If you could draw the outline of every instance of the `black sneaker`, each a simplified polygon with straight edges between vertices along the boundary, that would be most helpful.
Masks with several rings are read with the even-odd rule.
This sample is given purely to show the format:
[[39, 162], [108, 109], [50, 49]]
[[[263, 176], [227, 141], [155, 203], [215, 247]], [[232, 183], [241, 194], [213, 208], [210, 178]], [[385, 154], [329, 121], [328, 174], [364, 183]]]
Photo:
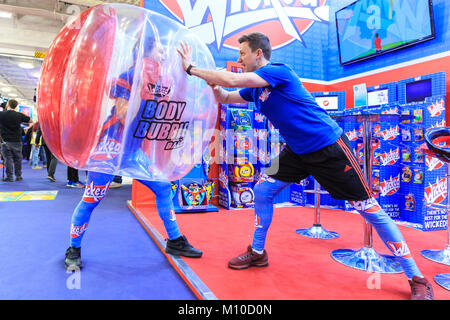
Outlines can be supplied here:
[[54, 177], [49, 175], [48, 177], [47, 175], [47, 179], [51, 181], [52, 182], [56, 182], [56, 179]]
[[8, 182], [12, 182], [15, 181], [11, 178], [3, 178], [2, 181]]
[[16, 181], [21, 181], [24, 179], [20, 176], [18, 177], [16, 177]]
[[82, 266], [81, 257], [81, 248], [71, 247], [70, 247], [66, 250], [65, 257], [65, 266], [67, 271], [76, 271], [80, 270]]
[[165, 252], [173, 255], [198, 258], [202, 256], [202, 251], [196, 249], [191, 245], [190, 245], [185, 236], [180, 236], [179, 238], [172, 240], [167, 240], [165, 251]]

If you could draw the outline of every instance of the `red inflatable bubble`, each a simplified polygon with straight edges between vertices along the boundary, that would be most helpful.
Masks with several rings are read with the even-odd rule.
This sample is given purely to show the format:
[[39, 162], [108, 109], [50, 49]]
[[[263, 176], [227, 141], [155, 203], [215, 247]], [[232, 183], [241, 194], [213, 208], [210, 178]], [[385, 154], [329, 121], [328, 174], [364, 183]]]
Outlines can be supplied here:
[[70, 52], [78, 36], [80, 30], [92, 8], [81, 13], [79, 17], [64, 27], [54, 40], [43, 63], [41, 75], [37, 90], [37, 109], [40, 120], [40, 126], [43, 133], [44, 139], [47, 145], [55, 156], [64, 160], [61, 150], [61, 138], [59, 134], [61, 126], [60, 119], [60, 109], [61, 91], [65, 72], [69, 59]]
[[[105, 10], [101, 5], [82, 12], [79, 17], [63, 28], [54, 41], [44, 62], [42, 76], [40, 80], [37, 93], [38, 99], [38, 113], [41, 120], [40, 124], [46, 143], [54, 155], [73, 167], [83, 166], [89, 158], [89, 153], [98, 141], [98, 121], [101, 109], [93, 107], [101, 102], [106, 84], [106, 79], [114, 41], [115, 23], [114, 10]], [[81, 97], [72, 95], [77, 95], [81, 92], [85, 93]], [[61, 92], [68, 92], [69, 94], [61, 96]], [[76, 49], [76, 55], [70, 54]], [[63, 129], [71, 127], [71, 131]]]
[[127, 176], [149, 180], [176, 180], [188, 173], [199, 161], [212, 136], [217, 117], [217, 108], [211, 88], [201, 79], [188, 76], [182, 68], [181, 61], [176, 49], [181, 41], [187, 41], [193, 49], [193, 58], [199, 67], [211, 69], [215, 68], [214, 60], [206, 46], [189, 30], [175, 21], [146, 9], [124, 4], [105, 4], [96, 6], [83, 12], [60, 32], [52, 44], [44, 62], [37, 92], [37, 104], [39, 120], [45, 141], [54, 155], [69, 166], [79, 169]]

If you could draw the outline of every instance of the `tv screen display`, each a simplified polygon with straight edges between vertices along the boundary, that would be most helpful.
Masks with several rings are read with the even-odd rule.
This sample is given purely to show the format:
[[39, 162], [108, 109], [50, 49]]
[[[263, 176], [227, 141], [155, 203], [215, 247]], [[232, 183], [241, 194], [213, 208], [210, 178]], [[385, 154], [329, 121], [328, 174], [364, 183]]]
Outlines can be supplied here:
[[379, 89], [381, 90], [376, 90], [370, 91], [367, 93], [368, 99], [368, 103], [367, 101], [368, 106], [376, 106], [386, 104], [388, 104], [388, 89]]
[[367, 59], [388, 52], [412, 45], [416, 43], [432, 39], [435, 37], [432, 13], [432, 7], [431, 0], [359, 0], [336, 12], [336, 24], [340, 58], [340, 63], [344, 65]]
[[331, 111], [338, 111], [338, 96], [328, 95], [330, 96], [316, 96], [315, 99], [319, 106], [326, 110]]
[[423, 80], [407, 83], [406, 86], [406, 102], [408, 103], [418, 101], [424, 101], [426, 97], [431, 97], [432, 95], [432, 86], [431, 79], [425, 79], [427, 80]]

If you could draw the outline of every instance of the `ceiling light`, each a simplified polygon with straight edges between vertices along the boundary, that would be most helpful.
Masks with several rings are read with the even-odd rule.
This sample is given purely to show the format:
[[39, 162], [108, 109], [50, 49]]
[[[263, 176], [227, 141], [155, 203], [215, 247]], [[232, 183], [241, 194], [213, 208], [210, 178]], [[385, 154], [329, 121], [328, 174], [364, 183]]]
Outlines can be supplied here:
[[12, 90], [9, 88], [1, 88], [1, 91], [4, 92], [9, 92]]
[[12, 18], [13, 14], [11, 12], [1, 11], [0, 12], [0, 18]]
[[30, 63], [22, 62], [24, 63], [20, 63], [17, 65], [21, 68], [26, 69], [33, 69], [35, 68], [34, 64]]
[[13, 93], [9, 93], [11, 94], [8, 94], [8, 96], [13, 97], [18, 97], [18, 95]]
[[36, 78], [39, 78], [41, 74], [40, 72], [35, 72], [30, 74], [32, 75], [32, 76]]

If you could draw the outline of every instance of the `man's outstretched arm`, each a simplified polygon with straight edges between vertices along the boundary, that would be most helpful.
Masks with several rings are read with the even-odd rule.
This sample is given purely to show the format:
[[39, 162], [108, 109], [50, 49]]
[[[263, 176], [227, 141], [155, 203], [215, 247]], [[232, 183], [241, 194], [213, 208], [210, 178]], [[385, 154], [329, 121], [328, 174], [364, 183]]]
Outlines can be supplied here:
[[221, 103], [236, 103], [247, 102], [241, 98], [238, 92], [228, 92], [218, 87], [221, 86], [231, 88], [265, 87], [270, 85], [268, 83], [254, 72], [236, 73], [227, 71], [203, 69], [194, 66], [192, 60], [192, 48], [186, 43], [181, 43], [181, 49], [177, 49], [182, 59], [182, 63], [183, 69], [191, 75], [196, 76], [204, 80], [213, 88], [216, 99]]

